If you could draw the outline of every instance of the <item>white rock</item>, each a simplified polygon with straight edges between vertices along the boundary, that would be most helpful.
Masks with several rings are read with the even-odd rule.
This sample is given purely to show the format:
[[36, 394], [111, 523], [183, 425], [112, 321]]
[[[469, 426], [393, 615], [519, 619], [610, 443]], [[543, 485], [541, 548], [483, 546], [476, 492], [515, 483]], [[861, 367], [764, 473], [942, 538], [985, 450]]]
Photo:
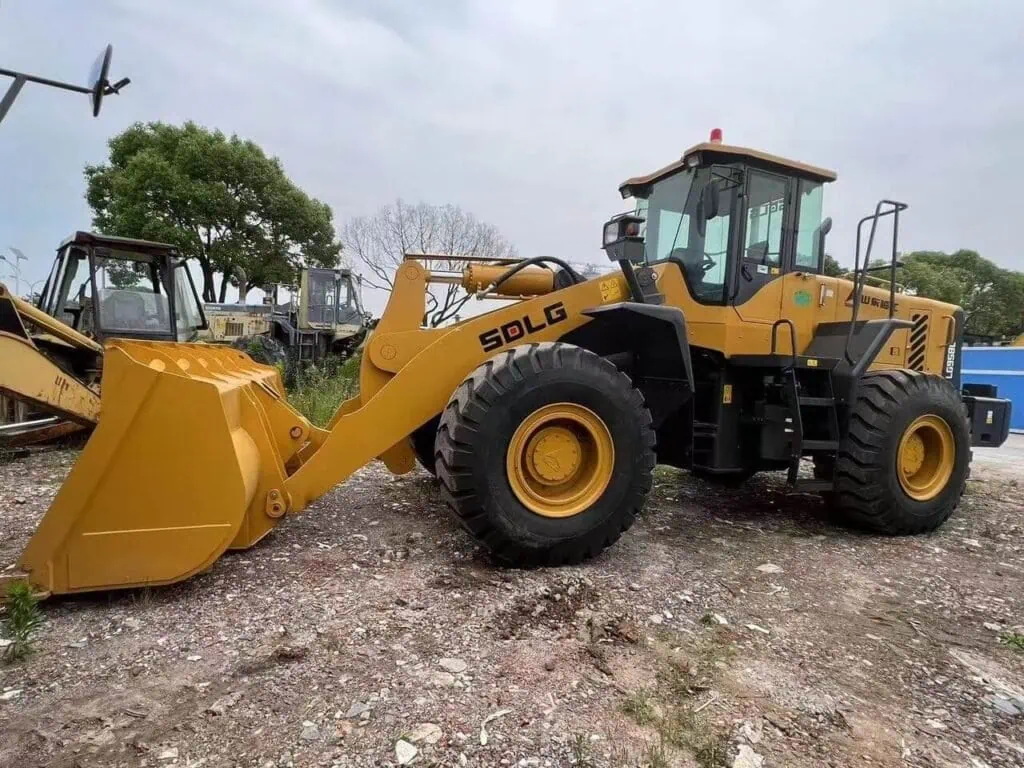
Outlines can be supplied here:
[[975, 548], [981, 548], [982, 546], [980, 542], [976, 539], [970, 538], [964, 538], [963, 543], [967, 546]]
[[719, 614], [713, 614], [713, 618], [716, 623], [723, 626], [727, 626], [728, 622], [726, 618]]
[[941, 721], [937, 719], [929, 719], [924, 722], [928, 727], [934, 730], [946, 730], [947, 726]]
[[175, 747], [165, 749], [158, 754], [157, 760], [166, 762], [178, 760], [179, 753], [178, 749]]
[[453, 674], [460, 674], [466, 671], [468, 667], [467, 663], [464, 660], [455, 658], [441, 658], [438, 663], [442, 668]]
[[456, 681], [455, 676], [447, 672], [433, 671], [428, 678], [428, 683], [436, 687], [453, 687]]
[[756, 723], [749, 721], [744, 721], [741, 727], [740, 732], [742, 736], [749, 744], [753, 745], [760, 742], [763, 734], [763, 724], [759, 719]]
[[0, 638], [0, 649], [6, 648], [13, 644], [13, 640], [8, 639], [4, 638]]
[[0, 701], [9, 701], [14, 699], [21, 695], [23, 689], [10, 689], [0, 694]]
[[988, 630], [997, 632], [1002, 630], [1002, 626], [1000, 624], [989, 622], [985, 622], [983, 625], [984, 628]]
[[766, 563], [757, 567], [756, 571], [757, 570], [764, 573], [773, 574], [783, 573], [783, 568], [773, 563]]
[[352, 719], [359, 717], [371, 709], [369, 705], [359, 701], [354, 701], [345, 715], [345, 718]]
[[300, 740], [309, 742], [311, 741], [315, 741], [319, 738], [320, 734], [318, 726], [313, 722], [307, 720], [303, 722], [303, 728], [299, 736]]
[[732, 764], [732, 768], [762, 768], [764, 761], [764, 757], [757, 753], [749, 746], [745, 744], [741, 744], [738, 748], [738, 752]]
[[770, 634], [770, 631], [756, 624], [749, 623], [745, 625], [747, 629], [767, 635]]
[[234, 706], [242, 696], [242, 692], [232, 692], [225, 696], [215, 701], [207, 710], [208, 713], [218, 716], [224, 715], [228, 709]]
[[428, 722], [417, 725], [408, 736], [408, 741], [415, 743], [421, 741], [427, 744], [435, 744], [442, 738], [442, 729], [436, 724]]
[[417, 748], [412, 744], [404, 740], [400, 740], [396, 743], [395, 750], [397, 761], [399, 765], [407, 765], [415, 758], [418, 752]]
[[648, 617], [648, 621], [653, 624], [662, 624], [665, 618], [660, 614], [653, 614]]
[[186, 660], [190, 662], [196, 662], [202, 659], [201, 655], [197, 655], [193, 654], [186, 657]]

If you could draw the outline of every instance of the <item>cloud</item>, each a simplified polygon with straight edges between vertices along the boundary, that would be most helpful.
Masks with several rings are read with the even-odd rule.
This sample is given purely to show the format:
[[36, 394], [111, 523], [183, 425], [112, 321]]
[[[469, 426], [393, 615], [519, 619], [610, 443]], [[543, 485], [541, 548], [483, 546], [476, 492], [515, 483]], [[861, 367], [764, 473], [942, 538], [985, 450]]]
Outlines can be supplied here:
[[839, 170], [840, 179], [826, 191], [826, 209], [837, 222], [828, 248], [846, 263], [852, 255], [854, 222], [884, 196], [911, 203], [900, 230], [904, 249], [973, 247], [1002, 265], [1024, 269], [1011, 216], [1019, 194], [1024, 126], [1024, 68], [1018, 40], [1024, 9], [1016, 0], [991, 0], [983, 4], [916, 0], [826, 4], [818, 2], [731, 3], [587, 2], [457, 0], [415, 4], [396, 0], [249, 1], [74, 4], [50, 0], [16, 0], [0, 6], [0, 63], [58, 77], [83, 78], [97, 50], [108, 40], [115, 45], [114, 73], [134, 81], [95, 121], [67, 94], [30, 86], [0, 129], [0, 157], [5, 195], [0, 210], [0, 246], [17, 245], [34, 257], [33, 274], [42, 277], [53, 246], [68, 231], [88, 224], [80, 166], [103, 159], [105, 138], [136, 120], [194, 121], [252, 138], [279, 156], [297, 183], [333, 206], [339, 219], [370, 212], [394, 198], [457, 203], [501, 228], [524, 254], [545, 253], [598, 262], [597, 233], [602, 220], [623, 208], [616, 185], [627, 176], [661, 167], [720, 125], [727, 139]]

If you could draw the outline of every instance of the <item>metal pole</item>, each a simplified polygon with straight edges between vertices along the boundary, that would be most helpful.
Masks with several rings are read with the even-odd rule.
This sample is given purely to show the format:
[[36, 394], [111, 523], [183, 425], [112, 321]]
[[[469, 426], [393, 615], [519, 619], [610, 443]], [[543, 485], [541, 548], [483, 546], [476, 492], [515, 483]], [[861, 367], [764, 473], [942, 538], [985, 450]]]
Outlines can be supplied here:
[[32, 82], [78, 93], [91, 94], [92, 89], [76, 85], [6, 69], [0, 68], [0, 75], [13, 78], [13, 82], [8, 88], [3, 98], [0, 102], [0, 123], [4, 119], [24, 85], [28, 82]]
[[[8, 88], [2, 100], [0, 100], [0, 122], [2, 122], [28, 79], [23, 75], [16, 75], [13, 82]], [[0, 72], [6, 74], [2, 69]]]

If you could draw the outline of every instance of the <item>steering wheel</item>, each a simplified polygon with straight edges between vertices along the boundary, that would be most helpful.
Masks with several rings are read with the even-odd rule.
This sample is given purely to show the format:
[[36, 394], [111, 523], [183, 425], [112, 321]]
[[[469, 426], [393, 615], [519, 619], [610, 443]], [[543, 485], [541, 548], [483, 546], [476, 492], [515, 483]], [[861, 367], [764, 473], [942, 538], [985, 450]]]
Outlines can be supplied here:
[[669, 258], [679, 259], [684, 265], [687, 271], [695, 272], [699, 272], [702, 277], [717, 266], [717, 263], [706, 254], [701, 251], [695, 252], [686, 248], [676, 248], [670, 253]]

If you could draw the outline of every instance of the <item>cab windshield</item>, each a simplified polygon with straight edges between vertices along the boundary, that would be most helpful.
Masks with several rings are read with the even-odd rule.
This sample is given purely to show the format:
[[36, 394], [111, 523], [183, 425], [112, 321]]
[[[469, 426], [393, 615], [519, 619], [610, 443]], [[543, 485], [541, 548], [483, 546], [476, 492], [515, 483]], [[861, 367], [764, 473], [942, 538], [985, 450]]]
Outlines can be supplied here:
[[702, 190], [711, 181], [714, 169], [687, 169], [654, 183], [646, 199], [638, 200], [636, 212], [646, 218], [645, 233], [645, 259], [649, 264], [670, 259], [679, 263], [694, 298], [704, 303], [723, 303], [725, 299], [731, 204], [734, 191], [720, 179], [721, 174], [714, 173], [719, 193], [716, 215], [708, 219], [703, 215]]

